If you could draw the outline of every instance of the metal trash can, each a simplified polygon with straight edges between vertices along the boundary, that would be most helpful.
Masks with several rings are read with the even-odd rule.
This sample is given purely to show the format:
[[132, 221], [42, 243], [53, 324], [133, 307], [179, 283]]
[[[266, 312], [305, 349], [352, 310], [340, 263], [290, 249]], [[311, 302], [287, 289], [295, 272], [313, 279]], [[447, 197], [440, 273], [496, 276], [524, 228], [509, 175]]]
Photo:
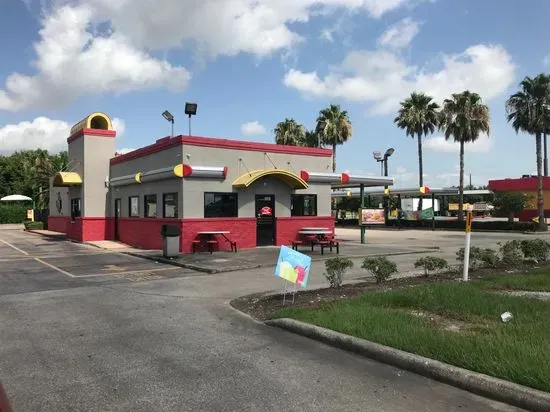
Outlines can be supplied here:
[[163, 225], [161, 229], [161, 235], [163, 239], [163, 257], [175, 257], [179, 256], [180, 240], [180, 236], [181, 234], [179, 226]]

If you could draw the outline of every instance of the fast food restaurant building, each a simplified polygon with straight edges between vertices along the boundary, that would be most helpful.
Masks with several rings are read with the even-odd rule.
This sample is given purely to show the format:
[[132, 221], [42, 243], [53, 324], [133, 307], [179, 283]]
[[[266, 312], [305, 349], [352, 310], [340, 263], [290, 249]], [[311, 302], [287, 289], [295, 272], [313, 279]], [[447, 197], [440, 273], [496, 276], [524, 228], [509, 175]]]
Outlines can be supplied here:
[[[68, 139], [69, 164], [66, 171], [57, 173], [51, 180], [49, 230], [66, 233], [68, 238], [79, 241], [116, 240], [142, 249], [162, 249], [161, 226], [166, 224], [177, 226], [181, 229], [180, 251], [186, 253], [192, 251], [192, 242], [201, 231], [229, 231], [228, 237], [240, 248], [252, 248], [257, 246], [289, 244], [303, 227], [315, 227], [334, 228], [334, 219], [331, 215], [331, 185], [354, 184], [362, 183], [368, 186], [393, 184], [392, 179], [362, 177], [331, 173], [332, 150], [189, 136], [164, 137], [152, 144], [125, 154], [115, 154], [115, 132], [108, 116], [102, 113], [94, 113], [74, 126]], [[219, 241], [219, 249], [230, 250], [230, 243]]]

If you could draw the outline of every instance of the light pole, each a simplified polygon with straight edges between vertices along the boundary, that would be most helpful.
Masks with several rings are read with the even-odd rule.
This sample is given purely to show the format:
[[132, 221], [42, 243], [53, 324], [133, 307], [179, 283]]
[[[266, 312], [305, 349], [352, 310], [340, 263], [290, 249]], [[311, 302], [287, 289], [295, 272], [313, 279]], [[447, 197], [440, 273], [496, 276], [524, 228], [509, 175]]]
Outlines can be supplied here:
[[388, 159], [395, 151], [395, 149], [394, 148], [390, 148], [386, 150], [386, 151], [383, 158], [384, 166], [384, 176], [388, 176]]
[[191, 136], [191, 117], [197, 113], [197, 104], [195, 103], [186, 102], [185, 105], [185, 114], [188, 115], [189, 123], [188, 131], [188, 135]]
[[174, 135], [174, 116], [167, 110], [163, 112], [162, 115], [167, 121], [171, 123], [171, 137], [175, 136]]
[[[388, 148], [382, 157], [381, 152], [377, 151], [373, 152], [373, 156], [376, 161], [381, 163], [381, 175], [388, 177], [388, 158], [395, 152], [395, 148]], [[389, 198], [386, 194], [384, 197], [384, 213], [385, 223], [387, 227], [388, 222]], [[385, 186], [385, 193], [388, 188], [388, 186]]]
[[385, 175], [384, 174], [384, 160], [381, 153], [382, 152], [376, 151], [372, 153], [374, 158], [378, 163], [381, 163], [381, 176]]

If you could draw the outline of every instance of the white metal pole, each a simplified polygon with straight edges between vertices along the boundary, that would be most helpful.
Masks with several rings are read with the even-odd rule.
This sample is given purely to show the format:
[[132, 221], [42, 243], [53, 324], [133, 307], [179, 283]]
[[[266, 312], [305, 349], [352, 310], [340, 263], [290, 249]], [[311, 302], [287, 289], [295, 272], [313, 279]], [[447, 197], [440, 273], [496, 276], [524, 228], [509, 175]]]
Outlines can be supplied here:
[[463, 268], [463, 281], [468, 281], [469, 262], [470, 254], [471, 238], [472, 214], [473, 206], [469, 205], [467, 210], [465, 234], [465, 242]]

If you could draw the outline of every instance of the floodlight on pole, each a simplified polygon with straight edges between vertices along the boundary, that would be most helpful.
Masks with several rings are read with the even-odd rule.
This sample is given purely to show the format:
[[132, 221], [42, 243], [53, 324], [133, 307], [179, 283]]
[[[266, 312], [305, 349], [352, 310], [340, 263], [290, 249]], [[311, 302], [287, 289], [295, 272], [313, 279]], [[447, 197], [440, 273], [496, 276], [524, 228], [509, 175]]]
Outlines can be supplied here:
[[174, 116], [167, 110], [165, 110], [162, 114], [162, 115], [167, 121], [171, 123], [171, 135], [173, 138], [174, 134]]
[[373, 156], [377, 161], [382, 159], [382, 157], [381, 152], [377, 151], [375, 151], [374, 153], [373, 151]]
[[188, 135], [191, 136], [191, 117], [197, 114], [197, 105], [196, 103], [186, 102], [185, 105], [185, 114], [188, 115], [189, 123], [188, 131]]

